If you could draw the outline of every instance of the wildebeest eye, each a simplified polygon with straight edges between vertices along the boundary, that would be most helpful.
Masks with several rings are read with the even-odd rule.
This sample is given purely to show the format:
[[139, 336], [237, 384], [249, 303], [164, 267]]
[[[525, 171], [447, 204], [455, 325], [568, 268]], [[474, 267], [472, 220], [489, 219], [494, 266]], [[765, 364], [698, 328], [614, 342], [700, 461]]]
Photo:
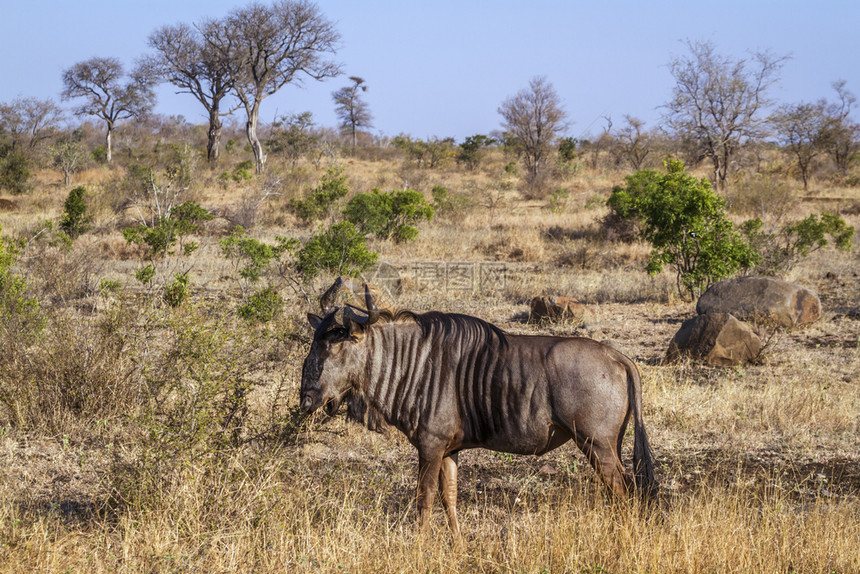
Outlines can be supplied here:
[[350, 338], [349, 332], [347, 328], [341, 327], [335, 327], [325, 332], [322, 336], [327, 342], [336, 343]]

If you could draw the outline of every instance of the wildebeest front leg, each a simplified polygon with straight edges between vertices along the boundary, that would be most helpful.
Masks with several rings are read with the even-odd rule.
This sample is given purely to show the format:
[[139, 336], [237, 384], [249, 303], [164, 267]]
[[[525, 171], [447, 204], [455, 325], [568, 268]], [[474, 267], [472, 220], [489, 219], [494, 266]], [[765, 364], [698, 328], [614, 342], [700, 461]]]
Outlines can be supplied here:
[[426, 531], [439, 482], [440, 471], [442, 466], [443, 451], [439, 450], [432, 450], [426, 453], [425, 449], [419, 449], [418, 479], [417, 494], [416, 499], [419, 518], [419, 524], [422, 531]]
[[455, 539], [460, 540], [460, 532], [457, 515], [457, 473], [458, 453], [442, 458], [440, 492], [447, 515], [449, 526]]

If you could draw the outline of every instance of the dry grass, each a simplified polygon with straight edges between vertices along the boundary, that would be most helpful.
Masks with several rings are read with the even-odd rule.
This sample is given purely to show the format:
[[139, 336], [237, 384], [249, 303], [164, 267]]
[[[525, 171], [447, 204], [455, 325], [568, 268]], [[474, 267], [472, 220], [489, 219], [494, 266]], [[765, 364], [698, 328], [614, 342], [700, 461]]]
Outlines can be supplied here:
[[[395, 430], [376, 435], [338, 418], [301, 420], [296, 416], [301, 362], [307, 348], [302, 316], [312, 305], [284, 289], [289, 304], [279, 324], [248, 328], [233, 317], [238, 287], [216, 245], [229, 225], [217, 219], [203, 238], [192, 268], [196, 292], [191, 308], [177, 313], [147, 302], [130, 277], [137, 260], [118, 234], [124, 217], [108, 208], [113, 199], [98, 202], [94, 231], [78, 240], [71, 251], [32, 244], [19, 268], [49, 311], [48, 334], [26, 349], [8, 332], [0, 382], [27, 381], [19, 419], [0, 413], [0, 572], [429, 572], [860, 572], [860, 392], [858, 252], [820, 251], [793, 269], [791, 279], [817, 290], [825, 306], [824, 317], [812, 327], [773, 335], [761, 364], [716, 370], [693, 363], [661, 365], [667, 343], [694, 306], [678, 299], [671, 275], [649, 276], [642, 271], [648, 248], [605, 241], [596, 222], [605, 212], [599, 202], [624, 175], [585, 171], [561, 183], [571, 194], [556, 213], [547, 202], [522, 199], [514, 188], [425, 226], [414, 244], [373, 243], [372, 248], [405, 275], [401, 307], [469, 312], [514, 331], [585, 335], [614, 341], [638, 362], [642, 371], [644, 412], [662, 488], [654, 504], [608, 499], [581, 454], [569, 444], [539, 459], [468, 450], [461, 455], [459, 491], [463, 544], [453, 545], [440, 509], [425, 537], [416, 531], [413, 504], [417, 458], [413, 449]], [[455, 192], [490, 193], [496, 182], [490, 169], [470, 175], [452, 168], [431, 172], [404, 166], [400, 161], [348, 159], [343, 162], [353, 189], [415, 187], [426, 194], [436, 184]], [[417, 263], [502, 263], [505, 282], [498, 290], [445, 291], [410, 274]], [[45, 219], [59, 217], [65, 193], [52, 183], [60, 176], [46, 172], [32, 193], [15, 199], [20, 210], [1, 214], [4, 236], [27, 236]], [[252, 234], [268, 241], [279, 235], [307, 237], [314, 229], [300, 227], [286, 209], [287, 199], [314, 182], [323, 168], [308, 164], [291, 174], [282, 194], [266, 203]], [[527, 324], [528, 300], [537, 294], [569, 294], [589, 304], [589, 319], [583, 323]], [[192, 193], [204, 206], [225, 210], [241, 201], [248, 185], [220, 187], [209, 173]], [[97, 193], [114, 194], [115, 174], [97, 168], [77, 177]], [[144, 404], [148, 392], [175, 379], [189, 383], [154, 410]], [[218, 418], [239, 382], [246, 401], [231, 427]], [[818, 188], [815, 197], [836, 198], [849, 207], [859, 201], [857, 188]], [[99, 295], [96, 284], [105, 277], [126, 284], [123, 295]], [[79, 400], [72, 409], [64, 402], [38, 402], [40, 392]], [[756, 193], [797, 192], [795, 184], [767, 185]], [[805, 200], [792, 209], [802, 215], [821, 206]], [[860, 217], [846, 207], [846, 219], [856, 227]]]

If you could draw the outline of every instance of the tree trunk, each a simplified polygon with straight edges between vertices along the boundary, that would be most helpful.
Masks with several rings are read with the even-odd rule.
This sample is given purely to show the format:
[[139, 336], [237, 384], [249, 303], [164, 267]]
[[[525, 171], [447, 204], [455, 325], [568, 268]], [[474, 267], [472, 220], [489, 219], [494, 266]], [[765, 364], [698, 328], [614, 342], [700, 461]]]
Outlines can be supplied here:
[[220, 120], [219, 114], [216, 110], [210, 112], [208, 137], [207, 150], [207, 158], [210, 163], [214, 163], [217, 162], [220, 156], [220, 144], [222, 129], [222, 124]]
[[105, 142], [106, 160], [107, 163], [110, 164], [112, 160], [112, 137], [113, 125], [110, 123], [108, 123]]
[[256, 164], [256, 173], [260, 174], [264, 173], [265, 167], [266, 156], [257, 135], [257, 130], [259, 111], [259, 104], [257, 101], [249, 111], [246, 127], [247, 138], [253, 150]]

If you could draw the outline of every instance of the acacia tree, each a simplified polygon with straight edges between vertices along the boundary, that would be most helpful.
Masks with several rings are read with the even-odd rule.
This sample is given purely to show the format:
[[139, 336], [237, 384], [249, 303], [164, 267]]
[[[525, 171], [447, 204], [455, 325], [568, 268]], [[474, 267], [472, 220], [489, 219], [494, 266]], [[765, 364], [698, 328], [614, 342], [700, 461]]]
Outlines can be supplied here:
[[326, 57], [334, 54], [340, 37], [333, 24], [324, 18], [315, 5], [303, 0], [281, 0], [269, 5], [253, 2], [244, 7], [235, 9], [223, 20], [212, 21], [207, 24], [206, 42], [222, 57], [231, 59], [236, 71], [233, 86], [233, 91], [246, 111], [246, 135], [254, 153], [257, 173], [264, 172], [266, 156], [257, 134], [260, 106], [264, 99], [291, 83], [301, 84], [307, 76], [318, 81], [341, 74], [340, 66]]
[[105, 139], [106, 159], [109, 164], [112, 159], [111, 138], [117, 122], [126, 119], [143, 116], [155, 106], [156, 98], [153, 88], [153, 80], [141, 70], [136, 71], [123, 83], [125, 74], [119, 59], [95, 57], [79, 63], [64, 71], [62, 79], [64, 86], [61, 97], [65, 100], [79, 98], [85, 101], [73, 112], [77, 115], [92, 115], [104, 121], [107, 129]]
[[672, 100], [666, 105], [668, 126], [681, 136], [692, 135], [700, 147], [700, 156], [710, 158], [713, 164], [713, 183], [719, 188], [724, 187], [731, 164], [737, 151], [744, 143], [758, 139], [763, 135], [766, 119], [763, 113], [771, 103], [767, 96], [768, 89], [778, 80], [778, 74], [787, 57], [778, 57], [766, 52], [754, 53], [751, 59], [734, 59], [717, 54], [714, 45], [709, 42], [688, 42], [690, 56], [674, 58], [668, 65], [675, 82]]
[[355, 148], [357, 144], [357, 127], [372, 127], [372, 117], [367, 103], [361, 99], [360, 92], [365, 92], [367, 87], [363, 78], [355, 76], [350, 76], [351, 85], [342, 88], [332, 93], [336, 114], [341, 121], [341, 130], [352, 135], [352, 147]]
[[[230, 94], [236, 74], [235, 62], [213, 48], [205, 35], [216, 32], [217, 28], [204, 25], [197, 28], [182, 23], [172, 26], [164, 26], [149, 35], [148, 44], [156, 53], [143, 59], [141, 65], [153, 76], [168, 81], [179, 89], [179, 93], [189, 93], [202, 104], [208, 115], [209, 123], [207, 147], [207, 157], [210, 162], [217, 161], [220, 155], [220, 142], [222, 130], [222, 117], [231, 114], [236, 108], [222, 111], [222, 101]], [[229, 44], [231, 37], [225, 37], [223, 41]]]
[[529, 87], [504, 101], [497, 111], [502, 115], [504, 131], [514, 138], [515, 147], [525, 163], [527, 184], [532, 188], [539, 187], [545, 168], [553, 154], [553, 145], [557, 137], [566, 126], [566, 115], [558, 95], [551, 83], [543, 75], [530, 80]]
[[771, 119], [780, 144], [795, 157], [804, 186], [804, 190], [808, 189], [809, 170], [813, 159], [822, 149], [826, 136], [827, 126], [826, 103], [823, 101], [816, 103], [787, 104], [780, 107]]

